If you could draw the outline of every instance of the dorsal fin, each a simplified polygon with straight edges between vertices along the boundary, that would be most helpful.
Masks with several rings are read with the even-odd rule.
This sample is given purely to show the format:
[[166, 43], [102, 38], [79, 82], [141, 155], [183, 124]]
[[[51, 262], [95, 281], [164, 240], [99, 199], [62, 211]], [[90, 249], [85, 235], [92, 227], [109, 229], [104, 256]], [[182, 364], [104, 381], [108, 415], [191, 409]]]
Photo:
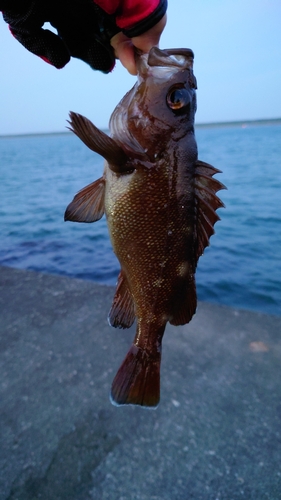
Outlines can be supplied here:
[[208, 176], [209, 177], [214, 175], [218, 173], [222, 173], [221, 170], [217, 169], [211, 165], [205, 162], [198, 160], [197, 159], [196, 166], [196, 173], [197, 175], [204, 174]]
[[83, 222], [88, 222], [86, 223], [94, 222], [98, 220], [103, 216], [104, 212], [104, 202], [105, 182], [103, 177], [88, 185], [76, 194], [74, 198], [71, 203], [67, 206], [64, 217], [64, 221]]
[[212, 234], [214, 234], [214, 225], [220, 218], [216, 212], [217, 208], [224, 207], [223, 203], [216, 194], [216, 192], [222, 189], [227, 189], [224, 185], [212, 177], [215, 173], [220, 173], [220, 171], [207, 163], [197, 160], [195, 167], [195, 195], [197, 202], [197, 248], [196, 255], [197, 259], [201, 256], [204, 250], [209, 244], [209, 240]]
[[108, 161], [110, 169], [117, 173], [126, 173], [133, 167], [128, 167], [127, 163], [129, 159], [127, 155], [119, 145], [110, 137], [99, 129], [89, 120], [81, 115], [70, 111], [70, 121], [67, 121], [70, 125], [69, 129], [77, 135], [90, 149], [104, 157]]

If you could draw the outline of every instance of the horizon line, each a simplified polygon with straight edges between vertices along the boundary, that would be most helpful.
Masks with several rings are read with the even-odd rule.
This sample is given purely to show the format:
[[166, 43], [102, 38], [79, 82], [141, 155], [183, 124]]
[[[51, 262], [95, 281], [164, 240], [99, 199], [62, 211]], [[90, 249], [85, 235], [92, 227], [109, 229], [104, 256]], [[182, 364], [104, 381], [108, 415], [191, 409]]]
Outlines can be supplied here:
[[[195, 128], [211, 128], [229, 126], [257, 125], [274, 124], [281, 124], [281, 118], [266, 118], [264, 119], [256, 119], [227, 121], [215, 122], [211, 122], [195, 123]], [[44, 136], [59, 135], [69, 135], [73, 133], [70, 131], [55, 131], [51, 132], [32, 132], [24, 133], [4, 134], [0, 134], [0, 139], [16, 137]], [[109, 129], [107, 128], [101, 128], [104, 131]]]

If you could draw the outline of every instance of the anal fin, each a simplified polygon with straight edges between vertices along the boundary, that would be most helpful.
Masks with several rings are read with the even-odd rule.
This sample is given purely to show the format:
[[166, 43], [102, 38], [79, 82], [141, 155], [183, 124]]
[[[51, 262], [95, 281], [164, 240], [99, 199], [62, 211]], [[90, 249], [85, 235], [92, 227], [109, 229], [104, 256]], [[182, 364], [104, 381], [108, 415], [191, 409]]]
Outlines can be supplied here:
[[105, 183], [104, 178], [101, 178], [90, 184], [77, 193], [71, 203], [67, 206], [64, 217], [64, 221], [85, 222], [89, 223], [97, 221], [103, 216], [104, 212], [104, 201]]
[[128, 283], [123, 271], [120, 271], [118, 278], [117, 287], [115, 293], [113, 301], [108, 317], [109, 324], [114, 327], [121, 328], [129, 328], [133, 324], [135, 317], [134, 303], [132, 295], [128, 285]]

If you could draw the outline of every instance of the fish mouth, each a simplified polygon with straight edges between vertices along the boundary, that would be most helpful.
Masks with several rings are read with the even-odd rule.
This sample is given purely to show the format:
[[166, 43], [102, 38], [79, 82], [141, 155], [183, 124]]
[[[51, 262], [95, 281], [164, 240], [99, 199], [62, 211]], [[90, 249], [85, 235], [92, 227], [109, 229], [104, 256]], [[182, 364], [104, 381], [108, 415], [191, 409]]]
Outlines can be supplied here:
[[149, 66], [170, 66], [182, 69], [193, 69], [194, 54], [192, 50], [183, 48], [175, 49], [168, 49], [162, 50], [157, 47], [152, 47], [148, 55], [148, 62], [147, 60]]
[[155, 77], [167, 77], [177, 71], [188, 69], [193, 69], [194, 54], [191, 49], [183, 48], [168, 49], [162, 50], [155, 46], [150, 49], [148, 54], [141, 53], [140, 51], [136, 51], [136, 63], [138, 72], [138, 76], [142, 79], [147, 73], [151, 73]]

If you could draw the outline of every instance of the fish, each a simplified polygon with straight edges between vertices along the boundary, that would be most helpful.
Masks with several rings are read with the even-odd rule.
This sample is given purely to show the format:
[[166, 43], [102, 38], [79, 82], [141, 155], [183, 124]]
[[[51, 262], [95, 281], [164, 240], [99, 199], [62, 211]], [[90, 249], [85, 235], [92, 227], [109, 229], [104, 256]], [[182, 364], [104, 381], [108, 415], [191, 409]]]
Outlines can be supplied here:
[[70, 113], [69, 128], [91, 149], [105, 159], [104, 173], [101, 177], [77, 193], [65, 212], [65, 220], [90, 223], [99, 220], [105, 213], [112, 246], [121, 266], [115, 293], [108, 318], [110, 325], [117, 328], [129, 328], [136, 321], [136, 332], [133, 342], [112, 383], [110, 398], [113, 405], [137, 405], [153, 409], [158, 406], [160, 399], [160, 378], [161, 346], [166, 324], [181, 325], [188, 323], [196, 312], [197, 302], [195, 275], [198, 260], [208, 245], [210, 237], [214, 234], [214, 225], [220, 218], [216, 211], [224, 205], [216, 193], [226, 187], [213, 176], [221, 171], [198, 159], [198, 154], [194, 128], [197, 83], [193, 71], [194, 54], [191, 49], [161, 49], [153, 46], [148, 54], [136, 53], [137, 81], [131, 90], [125, 95], [112, 113], [109, 124], [110, 135], [105, 134], [86, 118], [74, 112]]

